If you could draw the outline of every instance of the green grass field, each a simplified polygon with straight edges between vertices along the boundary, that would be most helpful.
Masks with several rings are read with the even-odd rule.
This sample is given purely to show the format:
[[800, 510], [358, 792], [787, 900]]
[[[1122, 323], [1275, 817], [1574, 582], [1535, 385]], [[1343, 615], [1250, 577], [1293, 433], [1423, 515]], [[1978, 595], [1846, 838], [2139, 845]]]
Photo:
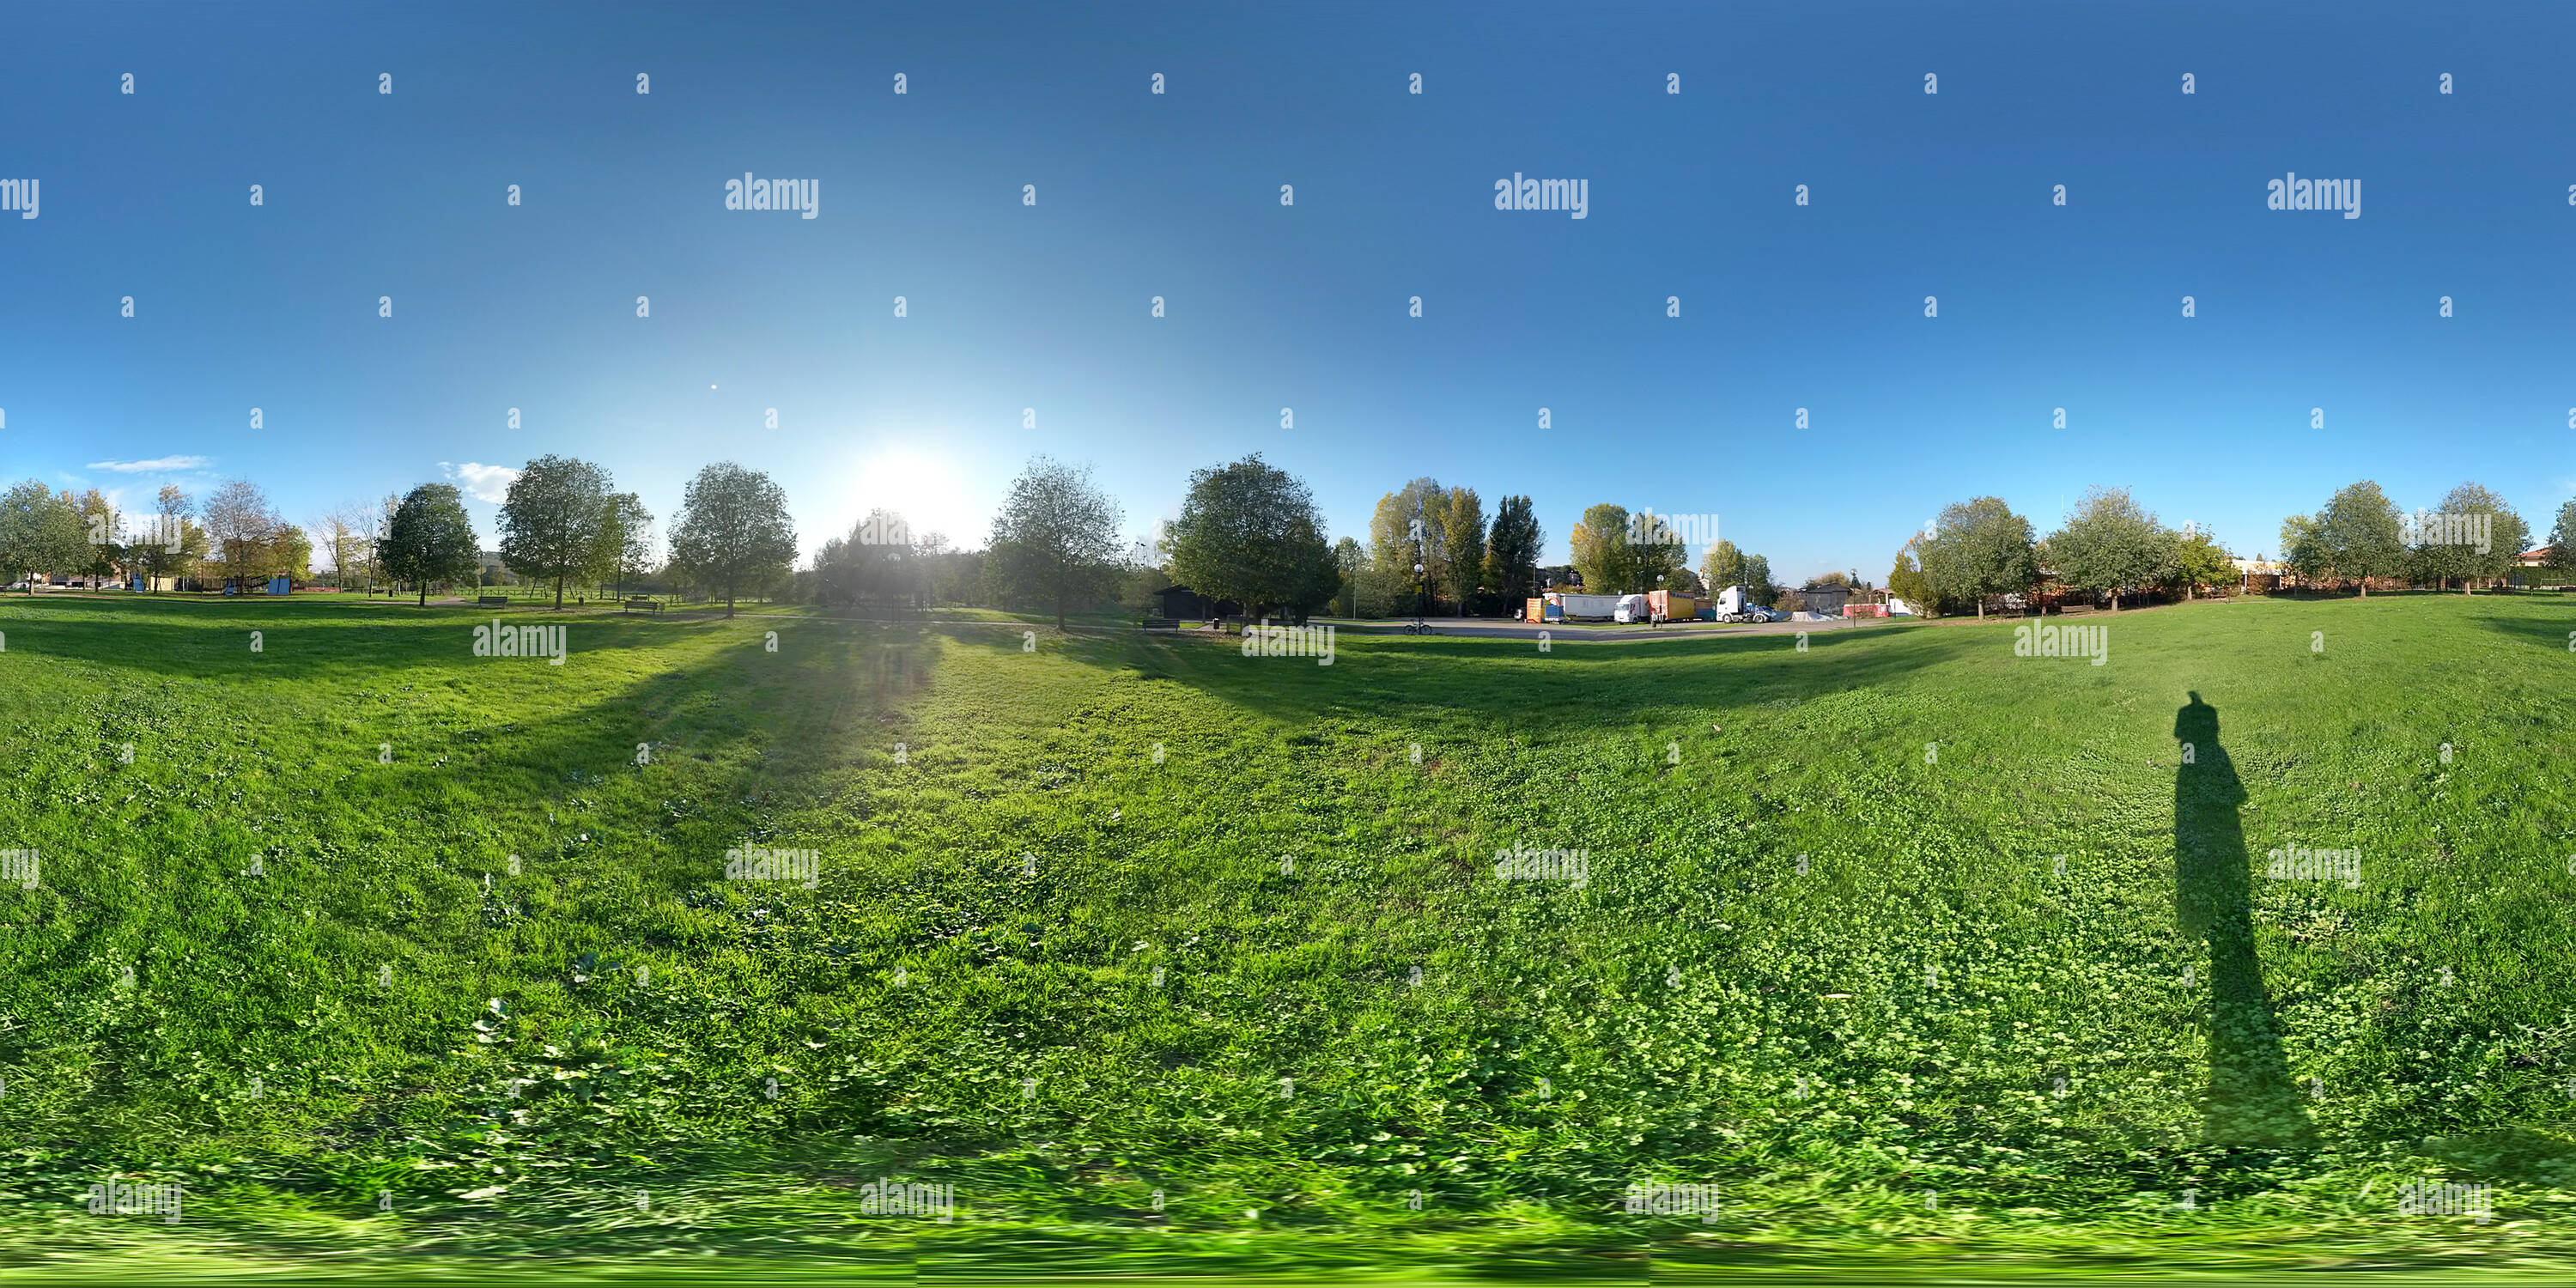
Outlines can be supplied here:
[[[2395, 595], [2106, 613], [2107, 662], [2017, 657], [2004, 621], [1582, 645], [1345, 635], [1334, 660], [1247, 657], [1213, 637], [837, 622], [783, 608], [728, 621], [506, 610], [509, 623], [567, 625], [566, 663], [472, 655], [482, 611], [344, 602], [0, 601], [0, 848], [38, 852], [36, 886], [0, 885], [0, 1274], [402, 1266], [461, 1273], [543, 1255], [554, 1278], [769, 1264], [914, 1275], [1410, 1273], [1831, 1281], [2181, 1267], [2235, 1275], [2336, 1266], [2562, 1274], [2576, 1266], [2576, 911], [2576, 608], [2553, 597]], [[954, 1221], [863, 1214], [863, 1185], [885, 1179], [954, 1186]], [[90, 1214], [89, 1185], [184, 1182], [185, 1219]], [[2398, 1215], [2400, 1184], [2487, 1183], [2494, 1219]], [[725, 878], [728, 849], [813, 852], [817, 886]], [[2267, 877], [2269, 850], [2358, 852], [2354, 883]], [[1714, 1214], [1627, 1215], [1630, 1184], [1715, 1186]], [[1497, 850], [1581, 851], [1587, 880], [1499, 880]]]

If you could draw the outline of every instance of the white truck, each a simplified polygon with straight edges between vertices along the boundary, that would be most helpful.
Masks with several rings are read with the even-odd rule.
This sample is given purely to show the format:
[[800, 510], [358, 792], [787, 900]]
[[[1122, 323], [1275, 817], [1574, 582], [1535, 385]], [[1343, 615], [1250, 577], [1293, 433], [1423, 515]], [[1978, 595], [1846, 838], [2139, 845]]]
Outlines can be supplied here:
[[1740, 623], [1779, 621], [1777, 614], [1749, 600], [1749, 588], [1740, 584], [1728, 586], [1717, 595], [1715, 603], [1717, 621]]

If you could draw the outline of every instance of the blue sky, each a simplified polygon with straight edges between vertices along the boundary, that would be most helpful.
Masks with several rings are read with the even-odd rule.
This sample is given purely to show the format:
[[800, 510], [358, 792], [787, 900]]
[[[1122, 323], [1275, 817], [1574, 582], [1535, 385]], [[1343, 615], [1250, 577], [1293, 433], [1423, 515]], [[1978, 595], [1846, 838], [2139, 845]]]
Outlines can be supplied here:
[[[40, 180], [40, 217], [0, 219], [0, 475], [125, 491], [253, 478], [292, 520], [452, 474], [470, 484], [549, 451], [596, 459], [667, 518], [696, 467], [734, 458], [782, 482], [809, 550], [880, 503], [977, 545], [1009, 476], [1034, 452], [1092, 463], [1139, 535], [1176, 510], [1190, 470], [1255, 451], [1310, 481], [1334, 533], [1364, 536], [1375, 499], [1415, 476], [1534, 497], [1553, 552], [1592, 502], [1707, 515], [1787, 579], [1851, 566], [1877, 581], [1906, 537], [1945, 502], [1998, 493], [2047, 531], [2090, 484], [2126, 485], [2169, 522], [2201, 521], [2241, 554], [2272, 553], [2280, 519], [2365, 476], [2412, 508], [2471, 478], [2504, 493], [2540, 531], [2576, 488], [2572, 265], [2575, 9], [2494, 5], [2414, 14], [2382, 5], [1788, 5], [1728, 6], [851, 6], [0, 5], [0, 177]], [[2289, 173], [2362, 182], [2362, 217], [2265, 209], [2265, 182]], [[1586, 180], [1588, 215], [1493, 209], [1493, 182], [1515, 173]], [[726, 178], [817, 179], [819, 217], [724, 209]]]

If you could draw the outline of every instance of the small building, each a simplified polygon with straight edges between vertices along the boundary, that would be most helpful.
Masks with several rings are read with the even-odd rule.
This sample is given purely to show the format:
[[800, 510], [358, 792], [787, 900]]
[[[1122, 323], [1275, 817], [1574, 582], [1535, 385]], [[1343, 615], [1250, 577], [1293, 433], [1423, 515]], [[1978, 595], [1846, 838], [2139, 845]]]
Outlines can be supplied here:
[[2517, 566], [2528, 568], [2545, 566], [2553, 548], [2549, 546], [2543, 546], [2522, 552], [2516, 556]]
[[1827, 616], [1840, 616], [1852, 593], [1850, 587], [1840, 584], [1827, 583], [1807, 585], [1799, 590], [1805, 610]]
[[1207, 621], [1243, 616], [1243, 606], [1232, 600], [1210, 600], [1188, 587], [1176, 584], [1153, 592], [1159, 616], [1175, 621]]
[[2289, 577], [2289, 567], [2283, 561], [2235, 557], [2230, 561], [2240, 572], [2239, 592], [2269, 594], [2281, 590]]

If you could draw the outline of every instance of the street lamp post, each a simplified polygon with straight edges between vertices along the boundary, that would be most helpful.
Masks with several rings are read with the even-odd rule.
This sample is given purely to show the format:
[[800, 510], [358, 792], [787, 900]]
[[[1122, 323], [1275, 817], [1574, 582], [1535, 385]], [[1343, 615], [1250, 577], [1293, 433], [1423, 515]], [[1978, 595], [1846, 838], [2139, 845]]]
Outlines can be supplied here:
[[1416, 495], [1417, 510], [1412, 525], [1417, 547], [1417, 559], [1414, 569], [1417, 580], [1417, 614], [1416, 633], [1421, 633], [1425, 625], [1424, 619], [1427, 615], [1428, 584], [1425, 575], [1427, 559], [1427, 495]]

